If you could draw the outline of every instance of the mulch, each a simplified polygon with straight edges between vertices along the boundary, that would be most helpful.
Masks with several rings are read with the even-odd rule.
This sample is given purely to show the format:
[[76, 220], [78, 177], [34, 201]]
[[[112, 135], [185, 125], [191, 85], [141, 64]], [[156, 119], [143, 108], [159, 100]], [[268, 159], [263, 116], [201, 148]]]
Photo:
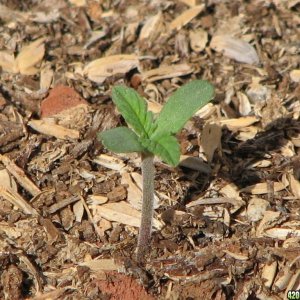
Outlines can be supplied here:
[[[0, 278], [0, 299], [211, 299], [286, 299], [287, 292], [300, 289], [300, 151], [300, 71], [299, 46], [300, 1], [267, 0], [263, 1], [176, 0], [170, 1], [32, 0], [28, 1], [2, 0], [0, 6]], [[109, 152], [96, 137], [98, 132], [126, 124], [111, 101], [111, 90], [114, 85], [121, 84], [134, 88], [146, 99], [150, 110], [157, 114], [168, 98], [178, 87], [194, 79], [206, 79], [214, 85], [216, 92], [213, 101], [197, 112], [178, 135], [182, 154], [179, 166], [174, 169], [155, 158], [155, 210], [151, 248], [144, 265], [135, 263], [135, 253], [142, 200], [140, 158], [137, 154], [117, 154]]]

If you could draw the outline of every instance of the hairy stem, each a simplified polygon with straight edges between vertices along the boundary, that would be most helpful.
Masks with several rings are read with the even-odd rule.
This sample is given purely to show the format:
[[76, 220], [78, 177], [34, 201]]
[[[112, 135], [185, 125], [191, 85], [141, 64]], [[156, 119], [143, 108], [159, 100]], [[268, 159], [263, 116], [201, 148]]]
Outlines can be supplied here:
[[142, 166], [143, 188], [142, 215], [140, 228], [138, 240], [137, 257], [137, 262], [142, 262], [149, 248], [151, 239], [151, 234], [153, 217], [154, 205], [154, 177], [155, 173], [154, 162], [154, 155], [151, 153], [142, 153]]

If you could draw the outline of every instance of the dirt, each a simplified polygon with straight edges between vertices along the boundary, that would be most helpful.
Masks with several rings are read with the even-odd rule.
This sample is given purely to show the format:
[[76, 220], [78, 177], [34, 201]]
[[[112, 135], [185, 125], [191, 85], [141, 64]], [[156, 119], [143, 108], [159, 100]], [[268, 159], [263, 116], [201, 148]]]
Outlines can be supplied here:
[[[5, 0], [0, 3], [0, 277], [0, 299], [183, 299], [286, 299], [288, 291], [299, 290], [300, 209], [300, 125], [299, 1], [216, 1], [113, 1], [81, 0], [21, 1]], [[177, 136], [182, 154], [180, 165], [173, 169], [157, 158], [155, 162], [155, 210], [151, 245], [144, 264], [138, 264], [135, 259], [141, 203], [141, 182], [140, 157], [137, 153], [117, 154], [109, 152], [96, 137], [99, 132], [126, 124], [111, 100], [111, 92], [114, 85], [125, 85], [138, 91], [147, 101], [149, 109], [157, 114], [170, 95], [180, 86], [194, 79], [208, 80], [216, 87], [213, 101], [196, 113]]]

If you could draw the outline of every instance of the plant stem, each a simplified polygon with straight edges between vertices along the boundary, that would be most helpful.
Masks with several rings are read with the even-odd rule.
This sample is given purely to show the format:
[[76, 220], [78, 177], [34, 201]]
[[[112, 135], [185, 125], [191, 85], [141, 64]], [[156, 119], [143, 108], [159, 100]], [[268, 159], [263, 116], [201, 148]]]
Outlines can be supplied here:
[[154, 155], [151, 153], [145, 153], [147, 152], [141, 154], [142, 162], [142, 167], [143, 189], [142, 212], [141, 223], [139, 232], [137, 252], [137, 261], [141, 263], [144, 259], [150, 245], [151, 237], [152, 226], [154, 206], [154, 177], [155, 173], [154, 162]]

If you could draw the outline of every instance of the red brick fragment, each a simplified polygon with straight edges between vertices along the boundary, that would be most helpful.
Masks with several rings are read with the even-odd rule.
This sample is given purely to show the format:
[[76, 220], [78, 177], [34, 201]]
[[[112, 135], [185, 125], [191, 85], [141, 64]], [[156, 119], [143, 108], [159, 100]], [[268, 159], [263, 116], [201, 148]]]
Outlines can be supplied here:
[[49, 94], [48, 97], [43, 100], [41, 104], [41, 116], [42, 118], [49, 117], [58, 113], [76, 106], [80, 104], [89, 104], [72, 88], [67, 86], [59, 85], [52, 89]]

